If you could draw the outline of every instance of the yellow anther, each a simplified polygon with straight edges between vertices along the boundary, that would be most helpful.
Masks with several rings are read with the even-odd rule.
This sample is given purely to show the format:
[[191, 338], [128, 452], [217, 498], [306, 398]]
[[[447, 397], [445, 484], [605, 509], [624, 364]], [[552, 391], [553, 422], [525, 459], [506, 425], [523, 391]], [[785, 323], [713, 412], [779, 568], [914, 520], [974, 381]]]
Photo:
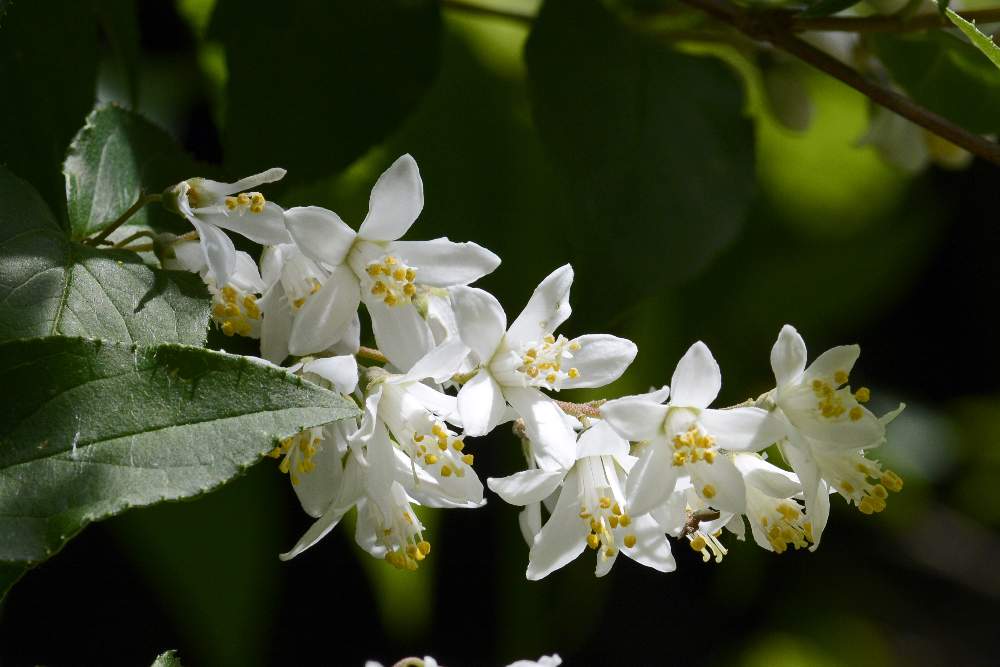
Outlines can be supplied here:
[[813, 388], [814, 392], [819, 392], [826, 386], [824, 382], [819, 379], [814, 379], [811, 384], [812, 388]]
[[713, 463], [716, 457], [716, 454], [714, 450], [710, 450], [705, 452], [704, 453], [704, 458], [706, 462], [710, 464]]
[[848, 373], [842, 370], [839, 370], [834, 373], [834, 380], [837, 385], [842, 385], [846, 383], [849, 378]]
[[425, 540], [421, 540], [417, 545], [420, 552], [425, 555], [429, 554], [431, 550], [431, 544]]
[[706, 548], [706, 540], [700, 535], [698, 535], [690, 541], [690, 546], [694, 551], [699, 552]]
[[386, 266], [390, 266], [390, 267], [396, 264], [397, 264], [397, 259], [393, 256], [390, 255], [385, 257], [384, 262]]
[[705, 484], [702, 489], [702, 494], [705, 498], [710, 500], [716, 496], [716, 490], [714, 486], [710, 484]]
[[616, 502], [612, 507], [612, 513], [616, 515], [620, 515], [623, 513], [619, 503]]
[[556, 374], [552, 373], [551, 373], [546, 376], [546, 381], [551, 384], [555, 383], [556, 382], [558, 378]]
[[903, 486], [903, 481], [901, 477], [891, 470], [887, 470], [882, 473], [880, 480], [883, 485], [889, 490], [895, 492], [899, 492]]
[[221, 329], [225, 336], [233, 336], [236, 332], [236, 326], [231, 321], [227, 321], [222, 324]]
[[416, 270], [413, 268], [407, 268], [405, 274], [405, 278], [407, 281], [412, 283], [415, 279], [416, 274]]
[[423, 441], [425, 436], [421, 434], [415, 433], [414, 433], [412, 437], [413, 441], [417, 443], [419, 443]]
[[672, 462], [673, 466], [682, 466], [686, 461], [686, 456], [681, 452], [674, 452]]
[[403, 293], [408, 297], [413, 297], [416, 293], [416, 287], [411, 283], [407, 283], [403, 288]]
[[225, 311], [226, 305], [219, 303], [214, 303], [212, 306], [212, 315], [217, 318], [225, 317]]
[[588, 512], [586, 507], [581, 507], [581, 509], [578, 515], [580, 519], [586, 519], [591, 517], [591, 514]]
[[538, 351], [534, 348], [529, 348], [525, 353], [525, 357], [533, 359], [537, 357]]
[[301, 308], [304, 304], [306, 299], [304, 298], [298, 298], [300, 299], [295, 299], [292, 304], [295, 309], [297, 309]]
[[438, 459], [436, 455], [432, 454], [427, 454], [424, 458], [425, 463], [428, 465], [432, 465], [436, 463]]
[[412, 556], [415, 560], [419, 562], [424, 560], [426, 558], [425, 554], [424, 554], [418, 550], [414, 550], [416, 551], [412, 554]]
[[591, 518], [589, 525], [593, 533], [600, 533], [602, 529], [601, 522], [595, 518]]
[[462, 462], [467, 465], [472, 466], [474, 462], [474, 454], [466, 454], [461, 457]]
[[605, 551], [605, 556], [609, 558], [610, 558], [615, 556], [617, 552], [613, 547], [608, 547]]
[[225, 198], [225, 205], [228, 210], [233, 210], [237, 207], [238, 203], [236, 198], [230, 196]]
[[611, 528], [614, 529], [618, 527], [620, 520], [618, 516], [613, 515], [608, 518], [608, 522]]
[[572, 379], [578, 378], [580, 374], [578, 369], [574, 367], [571, 367], [568, 371], [568, 376]]
[[631, 517], [627, 514], [622, 514], [619, 519], [621, 527], [627, 527], [631, 522]]
[[366, 272], [369, 276], [373, 277], [378, 277], [381, 273], [381, 267], [378, 265], [373, 263], [366, 266]]
[[453, 448], [457, 451], [459, 452], [463, 451], [464, 447], [464, 443], [461, 439], [456, 439], [452, 444]]
[[376, 281], [373, 285], [370, 290], [371, 294], [376, 295], [384, 294], [386, 291], [386, 285], [381, 281]]
[[249, 205], [250, 201], [250, 196], [246, 193], [240, 193], [237, 197], [237, 201], [239, 205], [245, 206]]
[[384, 297], [383, 302], [388, 306], [394, 306], [398, 304], [398, 298], [394, 295], [390, 293]]
[[238, 293], [236, 289], [232, 286], [227, 284], [220, 290], [224, 300], [228, 303], [235, 303], [238, 297]]
[[442, 451], [446, 451], [448, 446], [447, 443], [447, 438], [438, 438], [438, 442], [437, 444], [438, 448]]
[[581, 344], [575, 341], [574, 341], [569, 344], [569, 349], [572, 351], [579, 351], [581, 348]]
[[849, 482], [845, 480], [841, 484], [839, 488], [846, 494], [853, 494], [855, 490], [854, 486]]
[[320, 290], [322, 286], [320, 282], [313, 277], [312, 282], [310, 289], [310, 294], [314, 294]]
[[611, 507], [612, 503], [611, 498], [603, 496], [598, 499], [599, 504], [602, 509], [607, 509]]
[[874, 506], [869, 497], [865, 496], [858, 505], [860, 511], [867, 515], [873, 514], [875, 510]]
[[587, 538], [587, 543], [590, 548], [596, 550], [600, 544], [600, 540], [597, 534], [591, 533]]
[[881, 484], [876, 484], [872, 489], [872, 494], [876, 497], [882, 499], [886, 499], [888, 495], [886, 488]]
[[443, 426], [439, 423], [437, 423], [432, 426], [431, 432], [433, 435], [439, 438], [447, 436], [447, 432]]
[[536, 378], [539, 372], [537, 367], [531, 366], [527, 368], [526, 372], [532, 379]]
[[867, 403], [870, 399], [870, 390], [866, 387], [861, 387], [856, 391], [854, 395], [856, 400], [861, 403]]
[[406, 270], [400, 267], [393, 270], [392, 277], [397, 281], [403, 281], [406, 276]]
[[555, 343], [555, 338], [553, 335], [549, 334], [550, 335], [546, 335], [543, 339], [545, 343], [551, 344]]
[[863, 409], [859, 406], [853, 406], [849, 412], [849, 418], [853, 421], [859, 421], [863, 416]]
[[447, 477], [448, 477], [452, 474], [452, 470], [451, 467], [446, 464], [442, 466], [441, 471], [442, 476]]
[[267, 454], [269, 457], [277, 459], [277, 458], [281, 457], [283, 453], [281, 447], [275, 447]]

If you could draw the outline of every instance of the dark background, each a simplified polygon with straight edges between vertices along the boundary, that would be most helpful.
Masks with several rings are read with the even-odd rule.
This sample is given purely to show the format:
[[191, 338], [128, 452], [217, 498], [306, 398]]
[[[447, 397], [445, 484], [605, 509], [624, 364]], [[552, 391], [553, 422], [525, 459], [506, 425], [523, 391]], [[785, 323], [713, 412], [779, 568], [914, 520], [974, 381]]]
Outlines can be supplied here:
[[[749, 212], [723, 233], [709, 226], [693, 234], [725, 236], [689, 271], [674, 271], [698, 253], [688, 242], [671, 245], [669, 206], [658, 223], [626, 214], [599, 223], [573, 209], [578, 192], [538, 134], [522, 52], [530, 25], [414, 2], [407, 25], [390, 22], [382, 3], [330, 3], [330, 11], [350, 14], [344, 29], [294, 2], [285, 23], [262, 3], [210, 2], [137, 2], [138, 51], [122, 59], [106, 24], [89, 45], [99, 65], [97, 97], [132, 106], [166, 128], [194, 156], [233, 178], [274, 163], [290, 167], [289, 181], [272, 195], [282, 205], [322, 204], [357, 226], [374, 179], [399, 153], [412, 152], [422, 169], [427, 205], [410, 238], [474, 240], [500, 254], [505, 264], [482, 282], [514, 317], [539, 279], [563, 262], [573, 262], [578, 278], [567, 335], [603, 330], [636, 340], [641, 354], [625, 378], [610, 388], [576, 398], [625, 395], [668, 381], [677, 358], [698, 338], [709, 344], [724, 370], [723, 405], [770, 389], [769, 349], [782, 323], [796, 324], [814, 355], [835, 344], [859, 342], [863, 352], [853, 380], [872, 388], [877, 411], [908, 403], [878, 457], [907, 481], [883, 514], [865, 517], [838, 498], [818, 552], [776, 555], [729, 538], [730, 553], [721, 564], [705, 564], [683, 544], [673, 543], [679, 569], [666, 576], [622, 559], [609, 576], [596, 580], [590, 553], [539, 583], [523, 579], [528, 553], [517, 528], [517, 510], [492, 497], [480, 511], [420, 511], [433, 536], [434, 554], [417, 573], [398, 573], [354, 547], [351, 526], [340, 527], [320, 545], [288, 564], [277, 559], [309, 525], [285, 479], [269, 461], [204, 499], [137, 510], [87, 529], [52, 560], [28, 573], [0, 606], [0, 665], [144, 665], [170, 647], [189, 665], [346, 664], [431, 653], [446, 665], [491, 665], [558, 651], [568, 664], [694, 664], [764, 666], [996, 664], [1000, 558], [1000, 374], [993, 321], [998, 283], [997, 169], [978, 161], [964, 171], [899, 172], [856, 143], [866, 126], [866, 100], [822, 75], [800, 71], [816, 110], [806, 133], [783, 131], [763, 110], [755, 76], [744, 79], [754, 136], [756, 184], [711, 181], [706, 188], [721, 201], [748, 193]], [[519, 467], [518, 443], [504, 428], [473, 445], [481, 477], [507, 475]], [[80, 31], [57, 9], [34, 24], [23, 2], [11, 4], [2, 29]], [[65, 58], [45, 98], [59, 106], [62, 77], [80, 63]], [[296, 33], [296, 68], [289, 68], [276, 36]], [[637, 288], [635, 276], [672, 276]], [[677, 183], [690, 177], [677, 160]]]

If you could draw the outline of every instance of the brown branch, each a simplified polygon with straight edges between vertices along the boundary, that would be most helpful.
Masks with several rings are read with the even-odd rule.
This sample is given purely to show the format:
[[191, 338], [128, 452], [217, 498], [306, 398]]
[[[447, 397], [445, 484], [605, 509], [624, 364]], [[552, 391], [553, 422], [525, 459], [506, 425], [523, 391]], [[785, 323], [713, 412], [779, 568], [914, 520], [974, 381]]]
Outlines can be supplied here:
[[773, 46], [799, 58], [805, 62], [839, 80], [865, 95], [873, 101], [973, 154], [1000, 165], [1000, 145], [972, 133], [918, 104], [909, 98], [866, 78], [839, 60], [795, 36], [791, 30], [792, 17], [786, 14], [745, 12], [725, 0], [679, 0], [733, 27], [755, 39], [770, 42]]
[[[791, 16], [789, 27], [793, 32], [814, 31], [832, 31], [862, 33], [869, 32], [910, 32], [937, 28], [952, 27], [952, 23], [938, 11], [909, 17], [894, 15], [879, 15], [863, 17], [841, 17], [835, 16], [808, 18]], [[988, 23], [1000, 21], [1000, 8], [985, 9], [957, 12], [964, 19], [971, 22]]]
[[159, 194], [143, 194], [138, 197], [137, 201], [122, 214], [98, 235], [83, 242], [92, 245], [98, 245], [123, 224], [146, 205], [150, 203], [160, 201], [163, 197]]

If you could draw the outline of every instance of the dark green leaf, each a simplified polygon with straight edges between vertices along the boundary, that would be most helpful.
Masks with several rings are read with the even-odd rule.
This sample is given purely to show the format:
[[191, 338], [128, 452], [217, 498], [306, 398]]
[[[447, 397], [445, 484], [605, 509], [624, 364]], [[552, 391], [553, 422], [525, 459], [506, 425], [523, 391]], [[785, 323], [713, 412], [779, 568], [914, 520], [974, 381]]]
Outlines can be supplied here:
[[27, 0], [10, 4], [0, 24], [0, 79], [3, 83], [3, 101], [0, 105], [0, 163], [31, 182], [54, 209], [61, 213], [64, 203], [63, 185], [58, 173], [66, 147], [93, 105], [96, 89], [98, 30], [91, 3], [78, 0], [55, 0], [44, 2]]
[[356, 414], [356, 406], [342, 396], [303, 381], [282, 369], [244, 357], [173, 344], [145, 348], [96, 340], [56, 337], [0, 343], [0, 380], [7, 391], [0, 404], [0, 561], [6, 569], [33, 565], [51, 556], [86, 525], [131, 508], [194, 496], [214, 488], [237, 475], [268, 451], [279, 437]]
[[[66, 181], [67, 208], [72, 237], [79, 240], [93, 234], [115, 220], [137, 200], [141, 193], [159, 192], [173, 184], [196, 175], [198, 167], [175, 143], [166, 133], [136, 113], [111, 105], [98, 107], [88, 117], [85, 126], [78, 132], [71, 145], [63, 169]], [[169, 214], [160, 206], [147, 206], [129, 220], [130, 225], [136, 224], [178, 231], [186, 227], [179, 216]]]
[[822, 17], [834, 14], [854, 6], [862, 0], [819, 0], [811, 4], [799, 15], [806, 18]]
[[30, 186], [0, 167], [0, 334], [0, 340], [51, 335], [81, 335], [118, 341], [139, 343], [178, 342], [200, 345], [204, 343], [208, 321], [209, 302], [205, 288], [198, 277], [192, 274], [154, 269], [144, 264], [138, 255], [125, 251], [102, 250], [69, 242], [45, 205]]
[[1000, 70], [990, 62], [973, 46], [958, 37], [942, 31], [932, 31], [915, 35], [895, 35], [886, 33], [872, 36], [876, 54], [890, 72], [894, 80], [917, 102], [974, 132], [987, 133], [1000, 131]]
[[[535, 120], [559, 171], [564, 175], [576, 207], [577, 225], [568, 238], [575, 260], [634, 267], [634, 271], [614, 276], [613, 288], [607, 275], [592, 275], [582, 289], [604, 290], [611, 301], [614, 294], [646, 292], [697, 274], [735, 236], [745, 218], [754, 188], [754, 142], [752, 125], [744, 115], [743, 85], [733, 71], [714, 58], [683, 55], [623, 27], [595, 0], [550, 0], [544, 4], [527, 44], [526, 54]], [[675, 260], [665, 261], [668, 251]]]
[[240, 175], [278, 165], [288, 168], [290, 179], [310, 179], [332, 173], [349, 164], [390, 133], [415, 106], [437, 72], [440, 27], [438, 4], [427, 0], [394, 0], [372, 4], [350, 0], [274, 2], [270, 0], [220, 0], [209, 32], [221, 39], [225, 47], [228, 76], [224, 146], [227, 166]]
[[965, 19], [954, 11], [948, 8], [949, 0], [942, 0], [939, 4], [941, 10], [953, 24], [961, 30], [971, 42], [973, 46], [989, 59], [995, 67], [1000, 68], [1000, 47], [988, 36], [981, 32], [975, 24]]

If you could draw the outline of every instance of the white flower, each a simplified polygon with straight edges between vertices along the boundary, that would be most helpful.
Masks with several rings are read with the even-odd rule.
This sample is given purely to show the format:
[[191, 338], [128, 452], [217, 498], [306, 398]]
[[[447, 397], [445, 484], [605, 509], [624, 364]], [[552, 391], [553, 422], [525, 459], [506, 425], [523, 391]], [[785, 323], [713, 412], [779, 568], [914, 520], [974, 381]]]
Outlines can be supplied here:
[[536, 581], [572, 561], [589, 546], [597, 553], [596, 576], [602, 576], [609, 572], [620, 551], [636, 561], [663, 572], [673, 571], [675, 565], [664, 532], [650, 515], [634, 516], [629, 514], [623, 488], [626, 473], [635, 461], [628, 453], [629, 445], [602, 421], [580, 434], [574, 462], [568, 470], [529, 469], [505, 478], [487, 480], [490, 488], [508, 503], [522, 505], [537, 503], [561, 487], [558, 500], [548, 520], [533, 539], [526, 576]]
[[380, 350], [400, 369], [408, 369], [434, 345], [431, 331], [412, 301], [423, 289], [468, 284], [493, 271], [501, 263], [498, 257], [475, 243], [455, 243], [445, 238], [428, 241], [399, 241], [417, 218], [423, 207], [422, 183], [416, 163], [410, 155], [403, 155], [382, 174], [372, 190], [368, 213], [357, 234], [332, 211], [316, 207], [294, 208], [286, 212], [287, 227], [302, 253], [331, 272], [322, 287], [305, 302], [291, 329], [289, 347], [293, 355], [307, 354], [330, 346], [345, 322], [352, 317], [363, 299], [371, 317], [373, 331]]
[[558, 667], [563, 663], [561, 658], [557, 653], [550, 656], [542, 655], [537, 661], [533, 660], [517, 660], [506, 667]]
[[236, 265], [236, 251], [232, 241], [221, 229], [234, 231], [262, 245], [272, 245], [291, 242], [285, 227], [282, 208], [273, 203], [267, 202], [261, 192], [248, 191], [262, 184], [280, 180], [286, 173], [284, 169], [274, 168], [230, 184], [199, 178], [188, 179], [170, 188], [167, 193], [169, 206], [173, 206], [193, 225], [199, 236], [199, 242], [206, 263], [211, 269], [219, 284], [226, 284]]
[[781, 438], [780, 425], [763, 409], [748, 407], [720, 410], [707, 408], [721, 389], [721, 371], [705, 343], [696, 342], [678, 363], [672, 378], [673, 393], [668, 404], [661, 404], [668, 396], [668, 388], [650, 394], [623, 398], [608, 402], [601, 407], [601, 414], [624, 437], [632, 441], [648, 441], [639, 456], [639, 461], [629, 475], [627, 494], [630, 507], [637, 513], [649, 512], [666, 501], [680, 476], [689, 475], [697, 493], [717, 509], [741, 514], [745, 508], [745, 491], [742, 477], [729, 458], [719, 451], [757, 451]]
[[[294, 243], [265, 247], [261, 260], [261, 268], [265, 290], [260, 302], [263, 320], [261, 331], [261, 356], [275, 363], [280, 363], [290, 354], [289, 343], [292, 329], [304, 303], [321, 288], [330, 274], [316, 262], [303, 254]], [[325, 338], [331, 343], [326, 347], [338, 353], [357, 353], [360, 340], [360, 321], [356, 311], [353, 316], [342, 323], [339, 330], [328, 332]], [[320, 348], [313, 353], [325, 351]]]
[[234, 267], [226, 282], [220, 284], [206, 262], [198, 242], [191, 241], [175, 244], [174, 248], [176, 267], [200, 274], [212, 297], [211, 318], [227, 336], [238, 335], [254, 338], [260, 337], [262, 312], [257, 295], [264, 290], [264, 283], [253, 260], [247, 253], [240, 251], [236, 253]]
[[573, 277], [572, 267], [566, 265], [548, 275], [536, 289], [522, 312], [508, 329], [505, 312], [496, 299], [484, 290], [458, 286], [451, 291], [460, 337], [472, 351], [480, 365], [477, 374], [462, 387], [458, 395], [458, 405], [466, 433], [475, 436], [486, 434], [505, 419], [507, 401], [523, 419], [541, 466], [548, 470], [566, 469], [573, 463], [576, 446], [575, 434], [555, 402], [540, 391], [603, 386], [617, 379], [634, 359], [637, 349], [631, 341], [605, 334], [584, 335], [569, 341], [554, 331], [572, 313], [568, 301]]
[[416, 363], [409, 373], [402, 375], [386, 374], [379, 369], [369, 371], [375, 379], [370, 385], [361, 426], [356, 439], [366, 444], [370, 437], [387, 431], [395, 443], [396, 464], [402, 472], [401, 481], [409, 494], [423, 505], [434, 507], [477, 507], [483, 504], [483, 486], [473, 468], [474, 458], [467, 450], [462, 436], [451, 430], [446, 422], [459, 423], [456, 399], [423, 383], [427, 378], [439, 382], [450, 377], [468, 351], [460, 341], [455, 339], [435, 349]]
[[806, 369], [807, 352], [803, 339], [793, 327], [786, 325], [781, 331], [770, 354], [777, 387], [763, 397], [760, 403], [773, 407], [776, 414], [780, 416], [786, 439], [782, 444], [781, 451], [801, 481], [814, 538], [812, 549], [816, 548], [829, 516], [829, 491], [832, 487], [866, 514], [882, 511], [886, 505], [887, 492], [902, 489], [902, 479], [890, 470], [883, 471], [879, 463], [865, 457], [863, 450], [879, 446], [885, 439], [885, 424], [897, 415], [903, 406], [880, 419], [860, 404], [869, 400], [870, 392], [865, 386], [853, 392], [846, 383], [861, 351], [857, 345], [835, 347], [825, 352]]
[[801, 497], [802, 489], [795, 475], [769, 463], [757, 454], [739, 453], [734, 456], [734, 462], [744, 477], [747, 494], [747, 506], [745, 514], [751, 528], [751, 532], [756, 543], [763, 548], [781, 554], [790, 546], [796, 549], [807, 547], [813, 542], [812, 526], [805, 514], [802, 507], [794, 498]]

